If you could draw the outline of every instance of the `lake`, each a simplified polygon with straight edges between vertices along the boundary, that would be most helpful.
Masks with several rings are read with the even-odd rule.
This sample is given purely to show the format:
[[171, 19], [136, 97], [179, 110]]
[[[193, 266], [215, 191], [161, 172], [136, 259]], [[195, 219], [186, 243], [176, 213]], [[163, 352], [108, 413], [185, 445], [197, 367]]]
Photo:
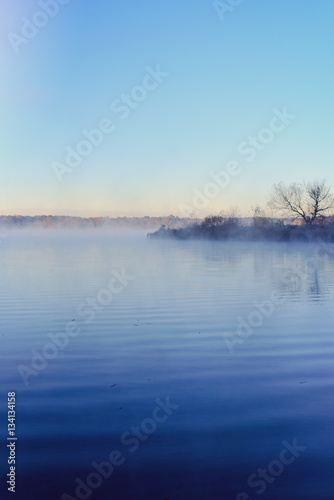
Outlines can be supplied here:
[[[0, 246], [1, 292], [1, 390], [2, 478], [9, 472], [7, 440], [7, 393], [16, 392], [16, 499], [177, 500], [255, 500], [328, 500], [334, 498], [332, 474], [334, 442], [333, 422], [334, 410], [334, 245], [234, 242], [146, 240], [146, 236], [92, 232], [41, 231], [34, 233], [10, 233]], [[2, 484], [7, 499], [7, 487]]]

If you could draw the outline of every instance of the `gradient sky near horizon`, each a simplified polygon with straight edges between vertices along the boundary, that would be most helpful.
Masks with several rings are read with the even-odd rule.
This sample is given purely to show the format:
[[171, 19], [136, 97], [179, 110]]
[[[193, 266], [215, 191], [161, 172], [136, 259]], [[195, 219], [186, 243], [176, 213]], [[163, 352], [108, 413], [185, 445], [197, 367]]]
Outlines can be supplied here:
[[[251, 215], [251, 206], [266, 203], [268, 191], [273, 183], [309, 180], [326, 178], [334, 188], [332, 131], [334, 110], [333, 28], [334, 6], [333, 0], [278, 0], [274, 1], [244, 0], [220, 19], [211, 0], [198, 0], [194, 2], [144, 0], [81, 2], [70, 0], [26, 43], [19, 43], [15, 52], [7, 33], [21, 34], [26, 19], [43, 19], [35, 15], [43, 1], [14, 0], [2, 6], [1, 30], [1, 151], [0, 213], [29, 215], [48, 214], [130, 216], [183, 214], [180, 205], [193, 207], [194, 189], [202, 192], [211, 180], [209, 173], [224, 170], [229, 161], [239, 161], [242, 171], [214, 196], [202, 210], [203, 215], [238, 206], [241, 215]], [[112, 119], [115, 128], [71, 173], [63, 174], [63, 183], [58, 181], [52, 166], [56, 162], [65, 163], [66, 147], [75, 148], [84, 137], [81, 131], [95, 129], [103, 118]], [[274, 110], [285, 108], [296, 117], [263, 148], [250, 163], [238, 149], [239, 145], [269, 125]], [[136, 106], [123, 121], [110, 105], [141, 84], [148, 67], [158, 66], [169, 75]]]

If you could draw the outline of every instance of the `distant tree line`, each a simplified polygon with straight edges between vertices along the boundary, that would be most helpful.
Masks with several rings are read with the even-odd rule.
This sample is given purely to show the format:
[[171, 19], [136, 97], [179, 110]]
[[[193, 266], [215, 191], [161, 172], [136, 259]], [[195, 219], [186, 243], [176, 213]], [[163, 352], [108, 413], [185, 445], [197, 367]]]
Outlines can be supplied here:
[[334, 219], [331, 215], [334, 205], [334, 198], [325, 180], [308, 183], [295, 183], [288, 185], [281, 183], [273, 185], [269, 195], [268, 206], [276, 214], [269, 217], [264, 209], [259, 206], [252, 207], [253, 215], [252, 224], [245, 224], [238, 215], [238, 210], [234, 209], [214, 215], [207, 216], [204, 220], [191, 224], [187, 228], [173, 229], [162, 226], [158, 232], [152, 234], [151, 237], [162, 238], [171, 237], [180, 239], [195, 238], [224, 239], [269, 240], [307, 240], [317, 238], [334, 241]]

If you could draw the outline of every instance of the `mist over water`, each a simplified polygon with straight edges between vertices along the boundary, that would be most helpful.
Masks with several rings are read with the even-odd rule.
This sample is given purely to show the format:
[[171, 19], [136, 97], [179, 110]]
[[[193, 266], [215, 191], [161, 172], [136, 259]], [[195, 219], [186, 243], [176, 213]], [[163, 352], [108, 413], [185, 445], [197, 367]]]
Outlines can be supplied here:
[[[236, 499], [242, 492], [251, 499], [326, 500], [333, 497], [332, 464], [334, 443], [333, 422], [334, 394], [333, 389], [334, 245], [321, 246], [317, 244], [147, 240], [145, 234], [75, 231], [11, 232], [0, 246], [1, 352], [1, 405], [5, 407], [8, 390], [17, 392], [17, 500], [60, 499], [64, 493], [76, 498], [77, 477], [85, 484], [87, 476], [96, 470], [92, 464], [108, 461], [112, 450], [118, 450], [124, 460], [98, 488], [88, 487], [87, 498], [127, 500], [138, 499], [201, 500]], [[279, 458], [286, 441], [292, 446], [294, 441], [302, 448], [292, 462], [269, 481], [250, 476]], [[168, 397], [173, 407], [168, 414], [158, 402], [166, 403]], [[5, 417], [0, 425], [3, 436], [7, 433]], [[58, 339], [60, 347], [49, 348], [52, 339]], [[6, 464], [6, 450], [1, 448], [1, 461]], [[141, 437], [136, 437], [131, 429], [139, 426]]]

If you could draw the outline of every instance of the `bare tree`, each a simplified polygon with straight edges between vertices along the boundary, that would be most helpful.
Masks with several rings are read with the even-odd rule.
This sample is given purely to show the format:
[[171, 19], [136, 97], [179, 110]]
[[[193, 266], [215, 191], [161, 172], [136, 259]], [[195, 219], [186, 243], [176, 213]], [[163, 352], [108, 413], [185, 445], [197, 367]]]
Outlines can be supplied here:
[[227, 211], [222, 211], [217, 215], [210, 215], [206, 217], [202, 223], [202, 228], [213, 228], [217, 226], [223, 226], [221, 225], [230, 226], [237, 226], [240, 221], [239, 215], [239, 211], [237, 207], [233, 207]]
[[307, 183], [294, 183], [287, 186], [282, 183], [273, 185], [269, 203], [268, 203], [271, 208], [275, 209], [294, 216], [301, 219], [304, 223], [310, 225], [323, 219], [334, 206], [334, 198], [329, 187], [326, 184], [326, 180]]
[[251, 207], [253, 214], [253, 225], [257, 227], [261, 226], [265, 226], [270, 224], [270, 220], [266, 215], [264, 210], [258, 205]]

